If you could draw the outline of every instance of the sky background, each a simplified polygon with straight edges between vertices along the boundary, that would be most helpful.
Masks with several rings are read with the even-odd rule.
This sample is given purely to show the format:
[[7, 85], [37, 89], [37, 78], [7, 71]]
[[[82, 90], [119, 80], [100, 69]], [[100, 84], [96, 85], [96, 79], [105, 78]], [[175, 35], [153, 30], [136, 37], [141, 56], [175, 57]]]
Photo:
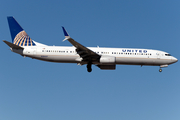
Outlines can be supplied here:
[[[86, 70], [86, 66], [77, 66], [76, 64], [54, 63], [46, 62], [23, 57], [10, 51], [8, 46], [1, 41], [0, 46], [1, 53], [0, 66], [0, 120], [180, 120], [180, 71], [179, 62], [164, 68], [162, 73], [159, 73], [159, 67], [145, 66], [136, 66], [118, 65], [116, 70], [112, 71], [109, 70], [105, 71], [93, 66], [93, 70], [90, 74]], [[34, 0], [1, 0], [0, 9], [0, 40], [4, 40], [11, 41], [10, 33], [7, 21], [7, 16], [14, 16], [15, 18], [33, 40], [49, 45], [66, 46], [72, 46], [68, 41], [62, 42], [64, 38], [61, 26], [65, 27], [72, 38], [85, 46], [92, 47], [101, 46], [99, 47], [142, 48], [155, 49], [165, 51], [180, 59], [180, 1], [178, 0], [93, 0], [46, 0], [42, 1]]]

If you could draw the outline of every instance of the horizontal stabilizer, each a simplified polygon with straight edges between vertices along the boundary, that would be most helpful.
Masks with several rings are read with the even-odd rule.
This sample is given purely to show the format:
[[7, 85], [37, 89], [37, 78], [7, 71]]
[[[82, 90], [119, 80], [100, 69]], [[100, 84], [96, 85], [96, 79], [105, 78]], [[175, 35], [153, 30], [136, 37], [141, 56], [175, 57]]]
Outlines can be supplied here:
[[4, 42], [10, 47], [14, 49], [24, 49], [24, 48], [19, 46], [7, 41], [3, 40], [3, 42]]

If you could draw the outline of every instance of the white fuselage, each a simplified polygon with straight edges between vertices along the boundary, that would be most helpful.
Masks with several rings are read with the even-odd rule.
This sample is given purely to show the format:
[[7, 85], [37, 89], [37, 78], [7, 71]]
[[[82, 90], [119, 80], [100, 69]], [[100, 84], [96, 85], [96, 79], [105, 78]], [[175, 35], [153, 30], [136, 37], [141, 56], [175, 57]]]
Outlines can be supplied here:
[[[99, 65], [103, 64], [118, 64], [137, 65], [148, 65], [159, 66], [168, 65], [177, 62], [177, 59], [169, 54], [165, 52], [157, 50], [145, 49], [124, 48], [109, 48], [91, 47], [87, 47], [91, 50], [102, 56], [110, 57], [114, 57], [115, 58], [115, 62], [113, 63], [112, 62], [106, 63], [96, 62], [92, 64], [96, 64]], [[32, 58], [42, 60], [44, 61], [64, 63], [73, 63], [88, 64], [83, 62], [82, 63], [82, 58], [77, 54], [76, 49], [75, 47], [53, 46], [24, 46], [24, 50], [20, 50], [12, 49], [12, 51], [20, 54], [23, 56], [31, 57]]]
[[162, 71], [161, 67], [166, 67], [170, 64], [174, 63], [178, 61], [176, 58], [165, 52], [157, 50], [145, 49], [123, 48], [110, 48], [90, 47], [86, 47], [76, 41], [72, 38], [70, 36], [64, 27], [62, 27], [62, 28], [65, 38], [63, 41], [69, 41], [73, 46], [74, 47], [56, 46], [48, 46], [37, 42], [31, 39], [30, 37], [25, 31], [17, 22], [12, 16], [8, 16], [10, 17], [7, 17], [11, 35], [12, 39], [12, 43], [4, 40], [3, 42], [4, 42], [10, 47], [12, 51], [26, 57], [26, 56], [31, 58], [40, 60], [52, 62], [67, 63], [76, 63], [80, 65], [88, 64], [87, 65], [87, 71], [90, 72], [92, 71], [92, 65], [94, 64], [98, 67], [103, 70], [115, 70], [116, 68], [116, 64], [137, 65], [145, 65], [160, 66], [159, 72], [163, 72]]

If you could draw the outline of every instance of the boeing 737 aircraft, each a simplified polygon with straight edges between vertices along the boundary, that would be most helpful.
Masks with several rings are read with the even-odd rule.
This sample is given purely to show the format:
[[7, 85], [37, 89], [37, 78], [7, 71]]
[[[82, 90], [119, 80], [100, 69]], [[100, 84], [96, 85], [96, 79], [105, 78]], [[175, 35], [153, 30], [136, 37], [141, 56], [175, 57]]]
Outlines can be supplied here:
[[76, 63], [79, 65], [83, 65], [87, 64], [87, 71], [90, 72], [92, 71], [92, 63], [101, 69], [106, 70], [115, 70], [117, 64], [118, 65], [138, 65], [145, 66], [143, 65], [154, 66], [160, 66], [159, 72], [162, 72], [162, 68], [174, 63], [178, 61], [175, 57], [171, 56], [169, 53], [157, 50], [148, 49], [130, 48], [112, 48], [90, 47], [86, 47], [77, 42], [73, 39], [70, 36], [67, 32], [64, 27], [62, 27], [65, 37], [64, 41], [67, 40], [73, 45], [72, 47], [60, 46], [50, 46], [46, 45], [36, 42], [29, 37], [29, 36], [13, 17], [7, 17], [10, 31], [12, 39], [12, 43], [4, 40], [3, 41], [10, 47], [11, 51], [19, 54], [25, 57], [29, 57], [35, 59], [52, 62], [65, 63]]

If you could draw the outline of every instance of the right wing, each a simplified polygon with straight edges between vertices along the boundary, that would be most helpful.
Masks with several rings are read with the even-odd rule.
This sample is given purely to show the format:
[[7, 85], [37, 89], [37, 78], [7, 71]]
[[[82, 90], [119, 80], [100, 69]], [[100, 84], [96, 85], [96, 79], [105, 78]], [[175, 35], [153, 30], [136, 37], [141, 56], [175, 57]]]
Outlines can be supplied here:
[[79, 53], [79, 55], [83, 60], [84, 61], [91, 62], [95, 61], [99, 61], [99, 60], [101, 56], [93, 51], [84, 46], [77, 42], [73, 39], [71, 38], [67, 32], [64, 27], [62, 27], [65, 37], [66, 38], [62, 41], [68, 40], [75, 48], [76, 46], [76, 51], [78, 55]]

